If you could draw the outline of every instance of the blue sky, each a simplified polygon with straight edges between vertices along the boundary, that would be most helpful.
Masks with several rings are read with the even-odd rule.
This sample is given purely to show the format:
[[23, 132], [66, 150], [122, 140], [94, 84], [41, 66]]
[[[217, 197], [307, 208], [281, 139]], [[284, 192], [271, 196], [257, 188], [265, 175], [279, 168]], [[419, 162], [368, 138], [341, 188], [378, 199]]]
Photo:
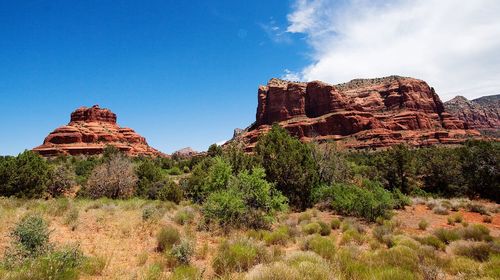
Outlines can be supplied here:
[[423, 79], [434, 87], [444, 101], [459, 94], [469, 98], [500, 93], [500, 0], [457, 1], [453, 0], [312, 0], [263, 1], [224, 0], [220, 1], [116, 0], [52, 0], [6, 1], [0, 3], [0, 154], [15, 154], [41, 144], [45, 136], [54, 129], [68, 122], [70, 113], [78, 107], [97, 104], [117, 112], [119, 125], [130, 127], [148, 139], [150, 145], [168, 153], [187, 146], [204, 151], [210, 144], [230, 139], [234, 128], [243, 128], [254, 122], [257, 103], [257, 87], [273, 77], [307, 81], [320, 80], [331, 83], [341, 83], [356, 78], [382, 77], [395, 74]]
[[285, 69], [298, 69], [308, 62], [307, 47], [301, 35], [281, 34], [275, 27], [286, 24], [286, 16], [291, 8], [288, 1], [110, 1], [100, 0], [72, 1], [41, 0], [37, 1], [2, 1], [0, 5], [0, 57], [1, 135], [0, 154], [14, 154], [39, 145], [50, 131], [68, 122], [71, 111], [80, 106], [98, 104], [117, 113], [119, 125], [130, 127], [147, 138], [150, 145], [168, 153], [187, 146], [200, 150], [206, 149], [208, 145], [231, 138], [234, 128], [247, 126], [254, 121], [257, 102], [257, 87], [271, 78], [282, 75]]

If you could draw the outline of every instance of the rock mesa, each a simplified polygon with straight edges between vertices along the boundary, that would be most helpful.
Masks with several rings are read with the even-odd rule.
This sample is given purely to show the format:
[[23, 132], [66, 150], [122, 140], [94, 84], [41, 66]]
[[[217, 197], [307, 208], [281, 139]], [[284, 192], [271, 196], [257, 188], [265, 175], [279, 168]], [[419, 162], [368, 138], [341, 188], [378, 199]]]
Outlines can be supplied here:
[[90, 108], [84, 107], [79, 108], [71, 113], [71, 118], [69, 124], [56, 129], [47, 136], [42, 145], [35, 148], [33, 150], [44, 156], [71, 155], [79, 155], [83, 154], [88, 155], [101, 154], [106, 145], [110, 145], [114, 146], [129, 155], [134, 156], [144, 155], [149, 156], [165, 156], [162, 153], [150, 147], [147, 143], [145, 138], [136, 133], [133, 129], [121, 127], [117, 124], [117, 116], [111, 110], [100, 108], [97, 104]]
[[468, 128], [464, 122], [446, 112], [444, 106], [439, 97], [427, 83], [418, 79], [394, 76], [384, 78], [372, 79], [356, 79], [344, 84], [332, 85], [319, 81], [307, 82], [291, 82], [278, 79], [271, 79], [266, 86], [260, 86], [258, 90], [258, 105], [255, 123], [235, 137], [247, 143], [247, 150], [252, 150], [261, 134], [269, 130], [273, 123], [278, 123], [292, 134], [304, 141], [312, 141], [340, 140], [348, 148], [371, 148], [384, 147], [402, 143], [407, 143], [414, 146], [421, 146], [437, 144], [453, 144], [460, 143], [471, 137], [479, 137], [479, 131]]

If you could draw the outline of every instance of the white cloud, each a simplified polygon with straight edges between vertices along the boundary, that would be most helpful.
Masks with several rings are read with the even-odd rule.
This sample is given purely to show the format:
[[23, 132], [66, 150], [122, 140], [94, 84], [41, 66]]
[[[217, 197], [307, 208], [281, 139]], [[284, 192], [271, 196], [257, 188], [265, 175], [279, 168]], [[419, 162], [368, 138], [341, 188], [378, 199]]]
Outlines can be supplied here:
[[345, 82], [355, 78], [367, 78], [387, 76], [395, 74], [423, 79], [433, 86], [443, 99], [447, 100], [458, 94], [471, 98], [486, 95], [500, 93], [500, 1], [492, 0], [459, 1], [453, 0], [402, 0], [380, 1], [352, 0], [341, 2], [333, 0], [296, 0], [288, 19], [289, 23], [287, 31], [291, 33], [304, 33], [313, 50], [312, 57], [313, 63], [301, 70], [300, 77], [305, 80], [321, 80], [333, 83]]
[[266, 33], [271, 40], [276, 43], [290, 43], [291, 41], [289, 34], [286, 30], [282, 29], [273, 18], [270, 18], [269, 22], [265, 24], [261, 23], [259, 25]]
[[281, 79], [289, 81], [300, 81], [301, 79], [301, 74], [296, 72], [290, 71], [289, 69], [285, 69], [284, 72], [285, 72], [281, 77]]

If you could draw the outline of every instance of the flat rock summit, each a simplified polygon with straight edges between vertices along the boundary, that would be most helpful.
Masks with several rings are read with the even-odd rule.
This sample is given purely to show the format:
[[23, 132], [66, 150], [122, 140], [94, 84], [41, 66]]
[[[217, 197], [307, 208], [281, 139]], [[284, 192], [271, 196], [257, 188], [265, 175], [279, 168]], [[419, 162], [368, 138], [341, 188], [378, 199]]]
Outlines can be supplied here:
[[140, 155], [155, 156], [163, 156], [163, 154], [148, 145], [145, 138], [136, 133], [133, 129], [121, 127], [117, 124], [117, 115], [110, 110], [101, 108], [97, 105], [90, 107], [82, 107], [72, 112], [70, 121], [67, 125], [57, 128], [46, 137], [42, 145], [35, 148], [33, 150], [44, 156], [71, 155], [77, 155], [84, 154], [88, 155], [101, 154], [107, 145], [112, 145], [129, 155], [136, 156]]
[[344, 84], [332, 85], [320, 81], [304, 82], [291, 82], [273, 78], [264, 86], [260, 86], [258, 92], [258, 104], [255, 123], [244, 131], [237, 134], [236, 138], [245, 142], [248, 150], [252, 150], [261, 134], [269, 130], [272, 124], [277, 123], [294, 135], [304, 141], [312, 141], [341, 140], [347, 148], [371, 148], [384, 147], [402, 143], [407, 143], [414, 146], [424, 146], [436, 144], [459, 144], [467, 139], [480, 137], [479, 131], [470, 127], [462, 120], [448, 113], [436, 92], [425, 82], [418, 79], [396, 76], [375, 79], [356, 79]]

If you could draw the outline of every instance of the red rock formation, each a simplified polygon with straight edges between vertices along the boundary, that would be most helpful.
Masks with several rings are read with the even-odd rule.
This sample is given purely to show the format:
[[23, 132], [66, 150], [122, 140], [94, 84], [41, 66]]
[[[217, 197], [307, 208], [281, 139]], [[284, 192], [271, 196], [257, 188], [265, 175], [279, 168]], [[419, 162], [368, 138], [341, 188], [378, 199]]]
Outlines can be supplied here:
[[172, 152], [172, 157], [183, 158], [190, 158], [198, 155], [201, 153], [194, 150], [190, 147], [186, 147], [176, 151], [173, 154]]
[[146, 139], [138, 134], [133, 129], [119, 127], [116, 122], [117, 119], [116, 114], [107, 109], [101, 109], [96, 105], [90, 108], [82, 107], [74, 111], [71, 115], [71, 119], [69, 124], [58, 128], [49, 134], [45, 139], [43, 144], [33, 149], [36, 152], [44, 156], [67, 155], [76, 155], [85, 154], [90, 155], [102, 153], [105, 146], [111, 145], [132, 156], [142, 155], [153, 156], [165, 156], [162, 153], [148, 146]]
[[342, 140], [346, 146], [354, 148], [383, 147], [405, 142], [415, 146], [436, 144], [438, 143], [453, 144], [462, 142], [469, 137], [477, 137], [479, 132], [465, 127], [463, 122], [445, 112], [443, 104], [434, 90], [423, 81], [411, 78], [393, 76], [379, 79], [358, 79], [341, 85], [331, 85], [317, 81], [306, 83], [285, 81], [271, 78], [267, 86], [259, 86], [256, 121], [252, 126], [236, 137], [247, 143], [249, 151], [254, 146], [259, 135], [266, 132], [273, 123], [278, 123], [294, 135], [305, 141], [316, 140]]
[[500, 131], [500, 95], [496, 95], [492, 96], [487, 96], [472, 100], [469, 100], [462, 96], [458, 96], [446, 102], [445, 103], [445, 107], [448, 112], [460, 120], [464, 121], [467, 127], [477, 129], [484, 132], [489, 135], [500, 136], [499, 129]]

